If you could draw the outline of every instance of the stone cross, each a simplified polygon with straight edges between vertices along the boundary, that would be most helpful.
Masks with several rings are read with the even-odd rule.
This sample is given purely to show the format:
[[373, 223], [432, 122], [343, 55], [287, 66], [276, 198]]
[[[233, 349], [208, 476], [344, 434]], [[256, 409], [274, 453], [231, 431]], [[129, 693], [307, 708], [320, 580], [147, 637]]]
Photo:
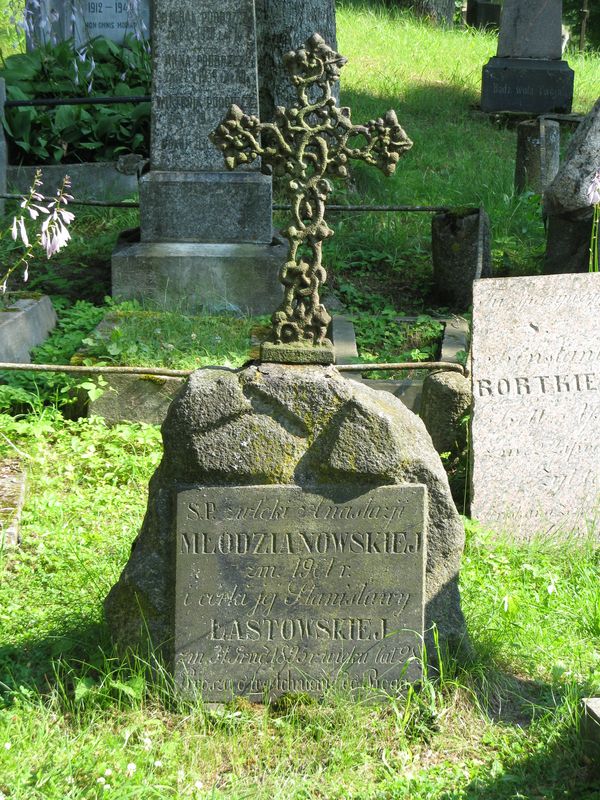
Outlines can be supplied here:
[[282, 232], [289, 244], [288, 256], [280, 271], [280, 280], [284, 287], [284, 300], [272, 316], [272, 341], [263, 344], [260, 355], [263, 360], [290, 363], [333, 363], [333, 346], [325, 336], [331, 318], [320, 300], [319, 289], [327, 275], [322, 264], [322, 242], [334, 234], [325, 221], [325, 203], [332, 188], [329, 177], [347, 177], [349, 159], [359, 159], [382, 170], [387, 175], [393, 174], [400, 156], [413, 145], [401, 127], [394, 111], [388, 111], [383, 119], [372, 120], [365, 126], [352, 124], [349, 108], [337, 108], [332, 93], [332, 85], [339, 80], [340, 70], [347, 60], [327, 45], [320, 35], [314, 33], [302, 47], [285, 55], [284, 60], [299, 101], [291, 108], [276, 107], [274, 123], [263, 123], [255, 116], [246, 114], [236, 105], [231, 106], [226, 117], [210, 136], [211, 141], [223, 152], [226, 166], [231, 169], [252, 163], [257, 157], [273, 169], [275, 176], [287, 178], [287, 191], [292, 205], [293, 223]]

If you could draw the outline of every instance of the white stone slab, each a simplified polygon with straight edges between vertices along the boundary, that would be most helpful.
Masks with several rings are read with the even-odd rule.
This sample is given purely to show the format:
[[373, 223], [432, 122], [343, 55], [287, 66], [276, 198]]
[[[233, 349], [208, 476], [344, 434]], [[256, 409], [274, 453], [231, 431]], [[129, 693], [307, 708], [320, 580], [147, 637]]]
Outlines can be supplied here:
[[600, 529], [600, 450], [600, 274], [566, 274], [560, 275], [481, 280], [474, 283], [472, 354], [473, 400], [472, 439], [473, 461], [472, 516], [485, 526], [525, 540], [538, 534], [559, 538]]

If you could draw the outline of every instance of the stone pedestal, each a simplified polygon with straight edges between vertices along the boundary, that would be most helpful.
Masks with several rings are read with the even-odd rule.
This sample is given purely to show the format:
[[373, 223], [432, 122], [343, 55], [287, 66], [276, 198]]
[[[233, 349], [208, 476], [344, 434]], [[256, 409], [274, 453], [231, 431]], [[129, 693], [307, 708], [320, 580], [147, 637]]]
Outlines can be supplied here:
[[271, 313], [282, 290], [278, 278], [279, 268], [287, 252], [287, 244], [276, 238], [272, 244], [232, 243], [164, 242], [132, 241], [124, 236], [118, 243], [112, 257], [112, 284], [114, 297], [151, 301], [151, 306], [175, 309], [188, 314], [228, 312], [259, 315]]
[[155, 0], [153, 22], [153, 70], [150, 172], [140, 180], [140, 233], [135, 242], [120, 242], [112, 258], [113, 294], [116, 298], [147, 300], [166, 308], [185, 308], [188, 312], [234, 310], [255, 314], [269, 313], [278, 303], [282, 290], [277, 280], [280, 265], [285, 261], [287, 249], [272, 233], [272, 195], [271, 178], [261, 173], [259, 161], [236, 174], [224, 171], [221, 154], [207, 138], [234, 102], [250, 114], [258, 114], [257, 54], [253, 0], [223, 0], [217, 7], [206, 0], [193, 4], [183, 0]]
[[488, 112], [512, 111], [536, 114], [551, 113], [570, 113], [573, 95], [574, 73], [566, 61], [523, 58], [504, 58], [494, 57], [483, 67], [481, 106], [482, 110]]
[[572, 105], [574, 73], [562, 58], [561, 26], [562, 14], [562, 0], [505, 0], [502, 9], [497, 54], [483, 67], [481, 109], [487, 112], [510, 111], [540, 114], [548, 112], [569, 113]]

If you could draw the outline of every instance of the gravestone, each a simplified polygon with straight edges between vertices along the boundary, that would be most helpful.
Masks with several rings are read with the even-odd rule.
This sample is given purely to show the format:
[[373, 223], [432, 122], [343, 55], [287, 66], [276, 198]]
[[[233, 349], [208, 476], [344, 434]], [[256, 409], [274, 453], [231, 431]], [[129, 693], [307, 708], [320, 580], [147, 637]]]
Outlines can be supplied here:
[[266, 692], [307, 691], [321, 695], [334, 680], [354, 688], [367, 685], [394, 692], [406, 681], [420, 678], [423, 637], [426, 489], [422, 485], [367, 486], [330, 486], [305, 489], [295, 486], [202, 487], [178, 492], [176, 518], [175, 678], [183, 691], [198, 688], [206, 701], [222, 700], [224, 695], [242, 694], [260, 701]]
[[[388, 692], [421, 675], [422, 641], [435, 661], [434, 622], [443, 648], [466, 646], [457, 582], [464, 532], [452, 501], [446, 475], [422, 422], [397, 399], [343, 378], [329, 363], [329, 351], [324, 342], [326, 312], [318, 295], [326, 274], [321, 263], [321, 241], [331, 233], [323, 220], [329, 185], [323, 176], [345, 169], [349, 157], [359, 157], [390, 175], [409, 142], [392, 111], [367, 126], [352, 126], [349, 109], [337, 109], [330, 91], [345, 60], [316, 34], [285, 59], [297, 90], [298, 102], [292, 109], [278, 109], [277, 124], [266, 125], [233, 104], [210, 138], [220, 147], [230, 168], [250, 163], [263, 152], [288, 183], [295, 202], [295, 222], [288, 230], [289, 252], [279, 274], [286, 290], [283, 303], [272, 316], [272, 339], [261, 351], [262, 361], [240, 370], [208, 369], [195, 371], [171, 405], [163, 427], [164, 457], [151, 482], [147, 514], [125, 570], [105, 601], [106, 617], [116, 640], [123, 648], [148, 644], [162, 649], [181, 689], [219, 702], [241, 693], [256, 699], [298, 690], [321, 695], [330, 684], [341, 680], [349, 688], [368, 686]], [[332, 140], [315, 139], [315, 117]], [[349, 149], [348, 138], [363, 136], [363, 147]], [[297, 252], [305, 240], [311, 254]]]
[[572, 103], [574, 74], [562, 57], [561, 25], [562, 21], [562, 0], [505, 0], [502, 7], [499, 38], [497, 54], [483, 67], [481, 105], [482, 110], [487, 112], [506, 111], [517, 111], [538, 114], [549, 112], [570, 113]]
[[148, 38], [151, 27], [152, 0], [27, 0], [25, 6], [25, 21], [27, 45], [29, 50], [43, 43], [56, 43], [73, 37], [76, 46], [81, 46], [90, 39], [101, 35], [121, 45], [127, 33]]
[[467, 25], [483, 29], [488, 28], [498, 28], [500, 20], [501, 10], [501, 5], [498, 3], [494, 3], [487, 0], [468, 0], [466, 11], [466, 21]]
[[[466, 637], [458, 590], [458, 572], [465, 533], [450, 494], [446, 473], [421, 420], [393, 396], [344, 379], [332, 366], [262, 364], [240, 370], [206, 369], [195, 372], [170, 407], [162, 429], [165, 456], [150, 483], [147, 512], [127, 565], [105, 601], [106, 616], [115, 641], [124, 649], [148, 644], [161, 649], [185, 688], [191, 680], [214, 700], [226, 700], [239, 693], [261, 696], [260, 687], [278, 694], [302, 687], [314, 695], [346, 674], [354, 685], [366, 684], [392, 691], [399, 677], [416, 678], [422, 610], [429, 657], [435, 658], [431, 627], [436, 622], [442, 647], [466, 647]], [[422, 570], [423, 549], [426, 555], [426, 578]], [[420, 598], [424, 579], [424, 609]]]
[[225, 0], [217, 6], [207, 0], [156, 0], [154, 9], [152, 110], [150, 172], [140, 180], [140, 241], [120, 241], [112, 257], [113, 294], [119, 298], [147, 300], [166, 307], [185, 308], [187, 312], [230, 310], [256, 314], [268, 312], [281, 292], [276, 272], [284, 257], [283, 247], [273, 238], [271, 212], [272, 204], [271, 178], [261, 173], [259, 161], [236, 174], [225, 173], [220, 155], [207, 138], [231, 103], [241, 103], [258, 112], [257, 56], [253, 0]]
[[600, 97], [579, 126], [569, 142], [563, 161], [553, 181], [546, 189], [543, 196], [544, 215], [547, 223], [547, 242], [544, 266], [544, 273], [584, 272], [589, 269], [593, 211], [589, 191], [592, 180], [600, 171]]
[[600, 517], [600, 324], [599, 304], [600, 276], [595, 274], [490, 279], [474, 283], [472, 354], [473, 404], [472, 431], [473, 469], [472, 516], [485, 526], [523, 540], [538, 534], [554, 538], [591, 533]]

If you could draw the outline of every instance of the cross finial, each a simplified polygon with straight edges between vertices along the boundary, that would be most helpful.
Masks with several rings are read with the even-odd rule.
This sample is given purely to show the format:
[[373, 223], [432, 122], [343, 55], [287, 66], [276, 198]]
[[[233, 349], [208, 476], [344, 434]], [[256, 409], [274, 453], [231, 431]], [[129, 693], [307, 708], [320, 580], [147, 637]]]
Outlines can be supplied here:
[[[262, 360], [292, 363], [333, 363], [333, 348], [326, 335], [331, 318], [320, 300], [319, 289], [327, 278], [322, 262], [322, 242], [334, 234], [325, 221], [325, 204], [332, 187], [328, 177], [347, 177], [349, 159], [358, 159], [377, 167], [387, 175], [393, 174], [400, 156], [413, 145], [399, 123], [394, 111], [388, 111], [383, 118], [371, 121], [365, 126], [351, 124], [350, 109], [336, 107], [331, 90], [347, 60], [327, 45], [319, 34], [313, 34], [302, 47], [285, 55], [284, 60], [299, 101], [291, 108], [276, 107], [274, 123], [263, 123], [255, 116], [247, 115], [236, 105], [231, 106], [225, 119], [209, 137], [223, 153], [226, 165], [230, 170], [259, 158], [279, 177], [287, 177], [287, 193], [291, 201], [293, 220], [291, 225], [282, 232], [289, 244], [288, 258], [280, 271], [280, 279], [284, 287], [284, 300], [272, 316], [272, 340], [261, 347]], [[352, 147], [352, 137], [362, 137], [366, 144]]]

